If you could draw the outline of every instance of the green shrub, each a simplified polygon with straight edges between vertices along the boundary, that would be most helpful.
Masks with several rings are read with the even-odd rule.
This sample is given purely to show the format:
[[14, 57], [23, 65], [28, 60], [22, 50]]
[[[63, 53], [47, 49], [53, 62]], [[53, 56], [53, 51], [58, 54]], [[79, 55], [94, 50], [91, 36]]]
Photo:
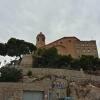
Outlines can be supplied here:
[[28, 77], [32, 76], [32, 71], [29, 70], [27, 73], [27, 76], [30, 76]]
[[18, 68], [10, 66], [3, 66], [5, 67], [1, 67], [0, 70], [1, 76], [0, 77], [0, 81], [3, 82], [18, 82], [21, 78], [22, 80], [22, 70]]

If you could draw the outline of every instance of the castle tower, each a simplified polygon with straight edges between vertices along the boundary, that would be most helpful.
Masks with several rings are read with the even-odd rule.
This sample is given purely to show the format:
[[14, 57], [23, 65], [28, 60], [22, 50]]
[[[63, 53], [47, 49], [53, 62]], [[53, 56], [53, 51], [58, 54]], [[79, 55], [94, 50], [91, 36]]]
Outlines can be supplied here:
[[36, 40], [36, 47], [39, 48], [46, 46], [45, 45], [45, 35], [41, 32], [37, 35]]

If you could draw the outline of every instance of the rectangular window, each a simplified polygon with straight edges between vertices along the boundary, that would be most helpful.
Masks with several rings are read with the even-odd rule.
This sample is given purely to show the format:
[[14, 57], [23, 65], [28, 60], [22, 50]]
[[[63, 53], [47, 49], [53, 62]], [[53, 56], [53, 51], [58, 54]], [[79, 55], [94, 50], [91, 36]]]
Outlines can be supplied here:
[[21, 100], [44, 100], [44, 92], [36, 91], [23, 91], [23, 99]]

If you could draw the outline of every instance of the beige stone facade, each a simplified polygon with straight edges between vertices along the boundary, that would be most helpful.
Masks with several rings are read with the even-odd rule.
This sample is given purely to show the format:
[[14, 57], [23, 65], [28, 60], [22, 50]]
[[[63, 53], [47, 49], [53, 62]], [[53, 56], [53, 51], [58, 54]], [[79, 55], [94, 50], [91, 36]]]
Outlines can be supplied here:
[[80, 41], [78, 38], [74, 37], [66, 37], [62, 38], [47, 45], [46, 46], [47, 48], [52, 47], [56, 47], [58, 51], [59, 54], [64, 55], [70, 55], [74, 58], [78, 58], [82, 56], [83, 55], [91, 55], [95, 57], [98, 57], [98, 53], [96, 43], [97, 42], [93, 40], [89, 41]]
[[57, 48], [59, 54], [64, 55], [70, 55], [74, 58], [78, 58], [82, 56], [83, 55], [91, 55], [95, 57], [98, 57], [98, 54], [96, 42], [95, 40], [86, 41], [82, 41], [75, 37], [64, 37], [55, 41], [45, 45], [45, 39], [44, 41], [45, 37], [42, 33], [41, 31], [40, 34], [37, 35], [38, 38], [36, 42], [37, 45], [35, 45], [39, 48], [45, 47], [46, 48], [54, 47]]
[[32, 68], [32, 64], [33, 60], [32, 58], [32, 54], [27, 54], [29, 55], [24, 55], [20, 64], [20, 66], [24, 66], [25, 68], [29, 67], [27, 68]]
[[37, 48], [41, 48], [41, 47], [45, 46], [45, 37], [42, 33], [41, 31], [37, 36], [36, 39], [36, 46]]

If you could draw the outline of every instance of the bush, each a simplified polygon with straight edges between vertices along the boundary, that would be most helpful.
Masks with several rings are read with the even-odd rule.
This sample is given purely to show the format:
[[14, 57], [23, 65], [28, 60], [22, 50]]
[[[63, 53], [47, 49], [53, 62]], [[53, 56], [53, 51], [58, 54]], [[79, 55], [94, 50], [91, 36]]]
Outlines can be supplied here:
[[49, 49], [45, 48], [47, 49], [42, 48], [44, 49], [38, 49], [38, 50], [34, 56], [33, 54], [33, 67], [37, 67], [44, 68], [42, 67], [46, 68], [48, 67], [57, 68], [66, 68], [71, 65], [72, 58], [69, 54], [68, 56], [59, 55], [56, 48], [52, 47], [53, 48], [47, 48]]
[[27, 73], [27, 76], [31, 77], [32, 75], [32, 71], [29, 70]]
[[3, 66], [5, 67], [1, 67], [0, 70], [1, 75], [0, 80], [2, 82], [18, 82], [21, 78], [22, 80], [22, 70], [18, 68], [9, 66]]

